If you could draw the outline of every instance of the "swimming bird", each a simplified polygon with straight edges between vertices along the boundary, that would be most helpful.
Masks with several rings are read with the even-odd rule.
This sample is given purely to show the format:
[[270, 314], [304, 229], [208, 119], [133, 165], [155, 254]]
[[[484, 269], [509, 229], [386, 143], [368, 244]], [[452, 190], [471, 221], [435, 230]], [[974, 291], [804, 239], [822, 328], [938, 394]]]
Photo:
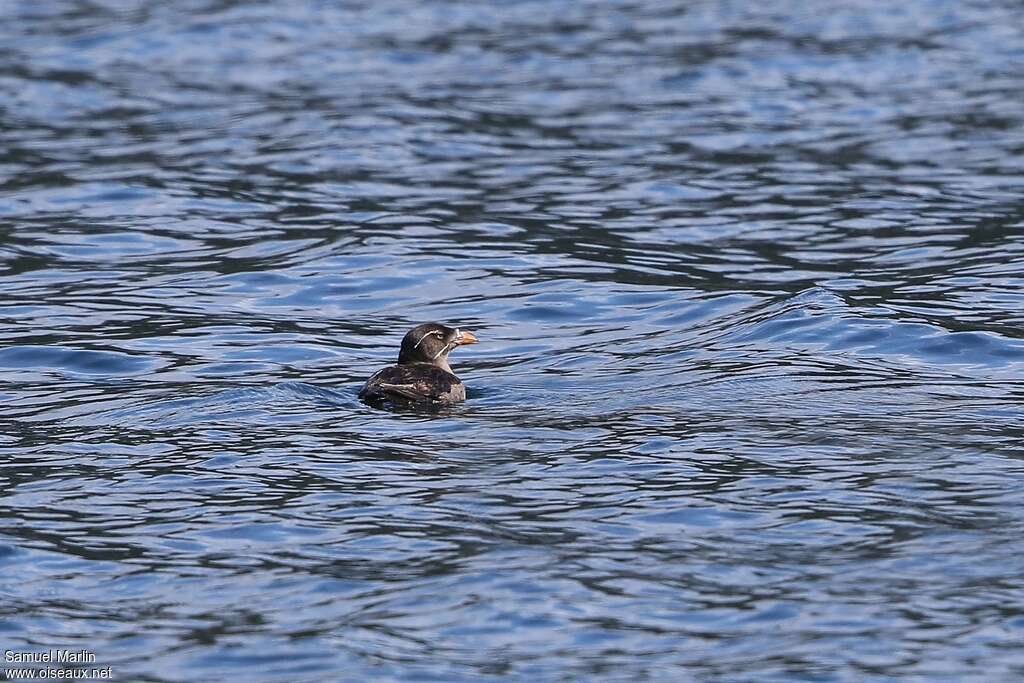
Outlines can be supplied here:
[[478, 338], [470, 332], [435, 323], [426, 323], [413, 328], [404, 336], [396, 365], [379, 370], [369, 378], [359, 393], [359, 398], [370, 403], [390, 402], [403, 404], [416, 403], [448, 405], [464, 401], [466, 397], [465, 386], [452, 370], [448, 361], [448, 354], [458, 346], [476, 343]]

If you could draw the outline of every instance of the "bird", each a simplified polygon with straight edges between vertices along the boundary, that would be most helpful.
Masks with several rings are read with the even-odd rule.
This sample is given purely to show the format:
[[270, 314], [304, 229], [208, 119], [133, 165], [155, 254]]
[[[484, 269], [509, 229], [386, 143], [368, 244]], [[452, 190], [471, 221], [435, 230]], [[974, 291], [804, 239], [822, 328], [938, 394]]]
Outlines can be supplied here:
[[409, 404], [450, 405], [464, 401], [466, 397], [465, 386], [452, 370], [448, 361], [448, 354], [459, 346], [478, 343], [477, 337], [471, 332], [433, 322], [419, 325], [407, 332], [402, 341], [397, 364], [377, 371], [366, 382], [359, 393], [359, 399], [371, 404], [388, 403]]

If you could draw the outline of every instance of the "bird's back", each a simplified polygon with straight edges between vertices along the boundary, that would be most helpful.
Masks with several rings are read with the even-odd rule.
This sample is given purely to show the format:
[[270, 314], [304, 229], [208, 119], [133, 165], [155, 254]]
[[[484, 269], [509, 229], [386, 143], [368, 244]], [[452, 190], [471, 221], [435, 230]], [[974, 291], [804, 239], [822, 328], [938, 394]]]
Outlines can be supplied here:
[[459, 378], [441, 368], [425, 363], [414, 363], [393, 366], [382, 369], [370, 377], [359, 393], [359, 399], [372, 402], [382, 402], [386, 401], [403, 403], [418, 402], [438, 404], [450, 404], [465, 400], [465, 388]]

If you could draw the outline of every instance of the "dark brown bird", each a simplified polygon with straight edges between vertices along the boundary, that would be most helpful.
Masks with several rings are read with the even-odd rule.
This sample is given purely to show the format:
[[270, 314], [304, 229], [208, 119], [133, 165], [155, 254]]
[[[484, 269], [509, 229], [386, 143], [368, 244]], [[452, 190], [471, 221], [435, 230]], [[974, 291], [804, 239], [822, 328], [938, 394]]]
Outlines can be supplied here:
[[372, 375], [360, 391], [359, 398], [370, 403], [392, 402], [405, 404], [420, 403], [447, 405], [463, 401], [466, 397], [465, 386], [453, 372], [448, 362], [448, 354], [458, 346], [476, 343], [477, 337], [470, 332], [434, 323], [427, 323], [418, 326], [409, 331], [403, 339], [397, 365], [382, 369]]

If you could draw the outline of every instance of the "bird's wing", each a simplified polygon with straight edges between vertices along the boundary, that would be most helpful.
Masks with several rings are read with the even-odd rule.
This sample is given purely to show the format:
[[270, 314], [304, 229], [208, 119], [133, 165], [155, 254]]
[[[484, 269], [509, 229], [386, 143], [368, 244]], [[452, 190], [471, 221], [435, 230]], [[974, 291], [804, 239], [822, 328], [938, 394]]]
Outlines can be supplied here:
[[438, 367], [425, 364], [410, 364], [394, 366], [380, 370], [369, 379], [360, 393], [360, 397], [366, 399], [394, 399], [424, 402], [442, 402], [451, 400], [453, 390], [461, 386], [460, 379]]
[[424, 393], [422, 383], [397, 384], [382, 382], [377, 384], [383, 391], [405, 397], [412, 400], [421, 400], [434, 398], [429, 389]]

